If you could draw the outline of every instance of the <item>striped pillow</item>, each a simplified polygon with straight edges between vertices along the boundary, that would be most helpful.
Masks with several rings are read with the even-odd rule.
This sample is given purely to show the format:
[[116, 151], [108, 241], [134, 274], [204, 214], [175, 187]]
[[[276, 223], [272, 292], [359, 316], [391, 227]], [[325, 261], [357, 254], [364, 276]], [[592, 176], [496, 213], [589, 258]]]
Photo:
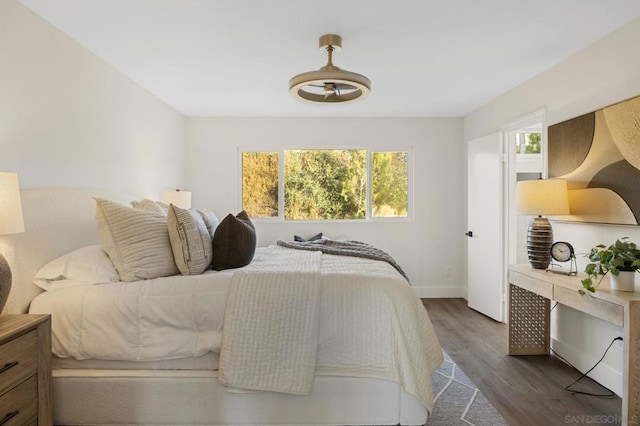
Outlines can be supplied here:
[[95, 198], [96, 204], [96, 219], [98, 231], [103, 250], [107, 253], [117, 270], [121, 280], [126, 282], [175, 275], [179, 272], [174, 261], [167, 225], [167, 219], [162, 214], [136, 209], [103, 199]]
[[170, 203], [168, 211], [167, 222], [169, 235], [174, 259], [179, 270], [182, 275], [193, 275], [200, 274], [206, 270], [211, 264], [212, 258], [212, 241], [206, 226], [199, 213], [195, 211], [180, 208]]

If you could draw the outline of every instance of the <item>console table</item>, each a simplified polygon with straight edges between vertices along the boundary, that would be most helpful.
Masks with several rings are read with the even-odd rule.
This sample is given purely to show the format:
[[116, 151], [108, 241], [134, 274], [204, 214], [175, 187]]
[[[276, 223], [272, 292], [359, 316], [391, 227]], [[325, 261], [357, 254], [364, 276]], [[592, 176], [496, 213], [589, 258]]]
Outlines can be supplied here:
[[568, 276], [540, 270], [532, 269], [530, 265], [510, 265], [509, 270], [509, 331], [508, 354], [513, 355], [548, 355], [550, 351], [550, 300], [554, 301], [623, 327], [623, 372], [622, 425], [639, 424], [640, 415], [640, 292], [611, 291], [607, 276], [595, 292], [582, 296], [577, 292], [582, 286], [580, 280], [587, 275]]

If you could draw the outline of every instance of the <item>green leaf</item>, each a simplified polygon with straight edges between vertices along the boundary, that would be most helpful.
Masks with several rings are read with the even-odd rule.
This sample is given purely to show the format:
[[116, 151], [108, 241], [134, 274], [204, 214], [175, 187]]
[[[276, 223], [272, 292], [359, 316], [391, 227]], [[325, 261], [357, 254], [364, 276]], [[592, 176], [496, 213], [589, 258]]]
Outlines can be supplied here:
[[[581, 281], [582, 284], [584, 289], [591, 292], [595, 292], [595, 288], [591, 279], [590, 278], [586, 278]], [[581, 294], [585, 294], [583, 290], [580, 290]]]

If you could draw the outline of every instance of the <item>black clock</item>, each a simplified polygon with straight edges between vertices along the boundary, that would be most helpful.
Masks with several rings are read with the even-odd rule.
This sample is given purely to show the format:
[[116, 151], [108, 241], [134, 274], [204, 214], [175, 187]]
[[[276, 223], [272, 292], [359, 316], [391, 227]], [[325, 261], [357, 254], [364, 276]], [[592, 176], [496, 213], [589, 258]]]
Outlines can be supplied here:
[[566, 262], [570, 260], [575, 257], [574, 248], [569, 242], [559, 241], [552, 244], [550, 251], [551, 257], [555, 260], [559, 262]]

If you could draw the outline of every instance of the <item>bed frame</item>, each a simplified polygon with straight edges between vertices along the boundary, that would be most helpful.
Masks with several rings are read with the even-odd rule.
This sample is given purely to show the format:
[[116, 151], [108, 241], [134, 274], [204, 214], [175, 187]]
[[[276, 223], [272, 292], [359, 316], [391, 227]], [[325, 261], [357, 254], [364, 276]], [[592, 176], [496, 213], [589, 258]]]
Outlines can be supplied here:
[[[141, 370], [53, 369], [53, 415], [55, 424], [74, 425], [121, 425], [126, 424], [171, 425], [201, 424], [212, 425], [248, 424], [353, 425], [416, 425], [425, 423], [428, 415], [426, 409], [418, 399], [404, 391], [399, 384], [386, 380], [367, 378], [319, 376], [315, 378], [312, 395], [298, 396], [269, 392], [236, 393], [228, 391], [216, 381], [216, 370]], [[7, 305], [7, 313], [26, 313], [31, 300], [42, 291], [31, 280], [41, 266], [61, 255], [79, 247], [99, 242], [95, 224], [95, 205], [92, 198], [98, 196], [127, 204], [140, 197], [83, 189], [44, 189], [22, 191], [22, 201], [26, 232], [15, 236], [14, 245], [14, 283]]]

